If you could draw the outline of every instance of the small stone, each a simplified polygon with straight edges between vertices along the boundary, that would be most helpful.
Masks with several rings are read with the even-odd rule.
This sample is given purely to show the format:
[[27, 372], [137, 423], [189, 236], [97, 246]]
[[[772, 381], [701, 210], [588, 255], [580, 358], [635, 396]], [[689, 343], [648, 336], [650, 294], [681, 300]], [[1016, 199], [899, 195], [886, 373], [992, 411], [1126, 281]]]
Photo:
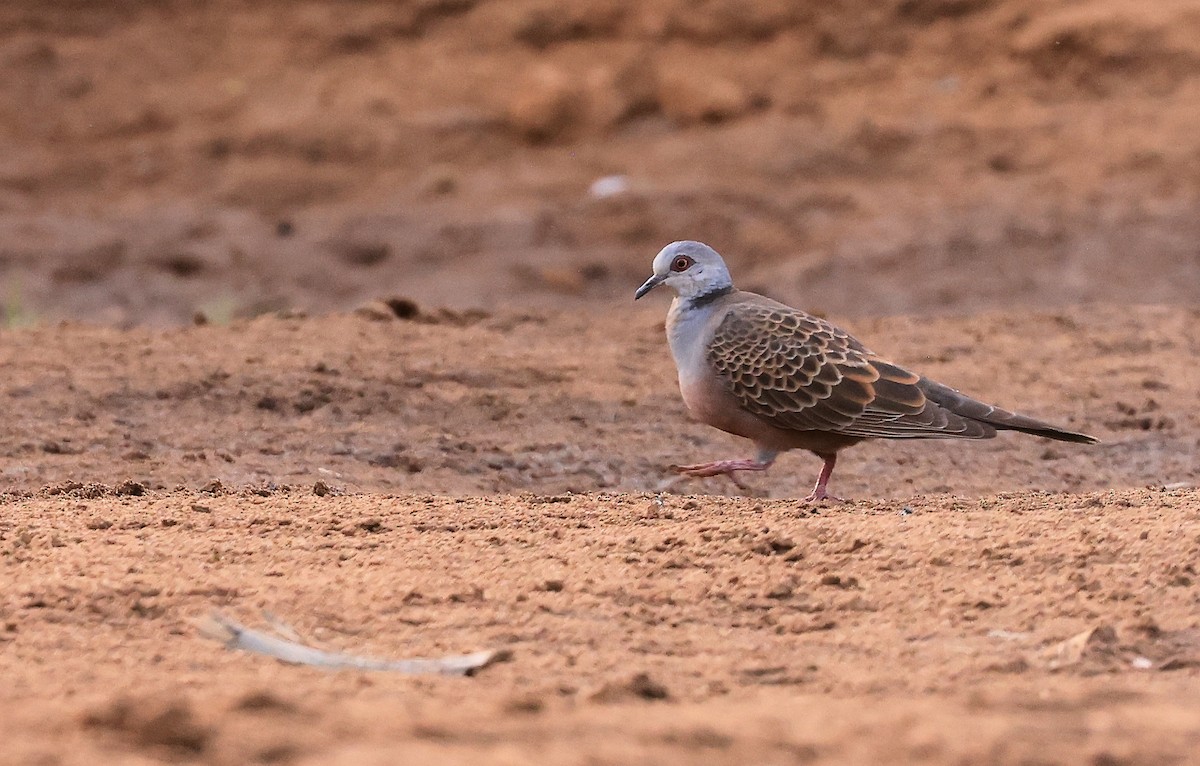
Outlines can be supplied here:
[[777, 584], [769, 589], [764, 594], [766, 598], [780, 600], [791, 598], [794, 592], [794, 588], [792, 584], [787, 582], [783, 582]]
[[145, 486], [138, 482], [131, 480], [126, 480], [118, 484], [114, 489], [115, 495], [130, 496], [142, 496], [145, 492]]
[[589, 187], [589, 195], [597, 199], [602, 199], [620, 195], [626, 193], [630, 190], [630, 183], [628, 177], [623, 175], [609, 175], [596, 179]]
[[383, 301], [392, 312], [396, 318], [404, 320], [409, 320], [417, 318], [420, 314], [420, 309], [417, 303], [411, 299], [400, 297], [392, 297]]
[[859, 582], [855, 576], [845, 577], [835, 574], [826, 574], [821, 577], [820, 582], [821, 585], [836, 587], [844, 589], [853, 589], [859, 587]]
[[645, 700], [665, 700], [670, 698], [668, 689], [662, 684], [652, 679], [648, 674], [643, 672], [635, 675], [626, 682], [609, 682], [588, 697], [591, 701], [601, 703], [610, 703], [623, 701], [632, 698], [639, 698]]

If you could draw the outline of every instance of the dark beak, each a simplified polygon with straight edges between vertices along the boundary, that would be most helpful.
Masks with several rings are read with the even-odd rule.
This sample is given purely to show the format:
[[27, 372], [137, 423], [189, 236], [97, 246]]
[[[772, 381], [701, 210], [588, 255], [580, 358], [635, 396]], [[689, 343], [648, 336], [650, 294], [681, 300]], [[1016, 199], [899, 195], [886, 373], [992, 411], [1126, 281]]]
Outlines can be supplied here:
[[653, 275], [635, 291], [635, 301], [641, 298], [665, 281], [667, 275]]

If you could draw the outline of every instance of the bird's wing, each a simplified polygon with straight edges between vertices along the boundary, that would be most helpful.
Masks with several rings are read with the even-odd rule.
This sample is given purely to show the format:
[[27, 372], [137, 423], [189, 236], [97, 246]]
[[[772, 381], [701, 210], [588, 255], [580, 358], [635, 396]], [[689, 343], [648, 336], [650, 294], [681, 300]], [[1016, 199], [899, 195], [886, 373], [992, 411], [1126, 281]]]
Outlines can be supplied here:
[[743, 408], [784, 430], [833, 432], [862, 438], [989, 438], [997, 433], [991, 425], [960, 416], [927, 399], [919, 376], [879, 358], [846, 332], [823, 320], [787, 306], [766, 300], [733, 303], [719, 324], [707, 349], [708, 361]]

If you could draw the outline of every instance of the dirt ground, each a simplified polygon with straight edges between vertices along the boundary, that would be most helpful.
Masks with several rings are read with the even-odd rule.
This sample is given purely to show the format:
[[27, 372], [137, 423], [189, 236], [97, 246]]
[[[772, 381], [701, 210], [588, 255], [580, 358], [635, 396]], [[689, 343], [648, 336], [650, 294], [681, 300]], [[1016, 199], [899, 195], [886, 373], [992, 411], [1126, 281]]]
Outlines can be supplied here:
[[[0, 5], [0, 617], [0, 764], [270, 763], [847, 763], [1159, 764], [1200, 762], [1200, 216], [1200, 12], [1191, 0], [839, 0], [835, 2], [447, 0], [308, 2], [15, 0]], [[865, 444], [844, 453], [831, 487], [851, 503], [802, 505], [820, 464], [812, 455], [786, 455], [744, 495], [717, 478], [664, 487], [670, 464], [744, 455], [746, 445], [686, 418], [662, 332], [665, 298], [630, 301], [659, 246], [687, 236], [725, 251], [738, 283], [829, 316], [887, 356], [975, 395], [1100, 437], [1089, 447], [1008, 434], [983, 443]], [[276, 616], [316, 647], [385, 658], [506, 650], [512, 657], [465, 679], [309, 669], [225, 649], [196, 627], [214, 609], [260, 628]]]
[[[572, 307], [623, 301], [661, 244], [686, 236], [707, 241], [736, 259], [743, 285], [837, 314], [970, 313], [984, 308], [1055, 307], [1083, 302], [1194, 303], [1200, 298], [1200, 142], [1195, 127], [1200, 90], [1200, 8], [1188, 0], [924, 0], [645, 0], [309, 0], [52, 0], [8, 0], [0, 12], [0, 300], [18, 321], [78, 318], [118, 325], [179, 323], [201, 312], [217, 320], [281, 309], [343, 310], [385, 292], [451, 308]], [[596, 196], [591, 185], [608, 176], [623, 177], [624, 193]]]

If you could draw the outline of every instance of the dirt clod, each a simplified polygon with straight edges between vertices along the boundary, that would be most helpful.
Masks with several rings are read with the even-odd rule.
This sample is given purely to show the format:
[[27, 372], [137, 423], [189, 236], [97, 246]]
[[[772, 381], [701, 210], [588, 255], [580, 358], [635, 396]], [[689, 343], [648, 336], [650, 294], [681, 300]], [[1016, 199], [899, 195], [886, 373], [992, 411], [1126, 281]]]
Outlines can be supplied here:
[[139, 482], [131, 480], [125, 480], [113, 488], [113, 493], [122, 496], [140, 496], [146, 493], [146, 489], [145, 485]]
[[669, 699], [670, 695], [667, 687], [653, 679], [648, 673], [640, 672], [624, 681], [609, 682], [588, 697], [591, 702], [610, 704], [629, 699], [638, 699], [650, 701], [660, 701]]

